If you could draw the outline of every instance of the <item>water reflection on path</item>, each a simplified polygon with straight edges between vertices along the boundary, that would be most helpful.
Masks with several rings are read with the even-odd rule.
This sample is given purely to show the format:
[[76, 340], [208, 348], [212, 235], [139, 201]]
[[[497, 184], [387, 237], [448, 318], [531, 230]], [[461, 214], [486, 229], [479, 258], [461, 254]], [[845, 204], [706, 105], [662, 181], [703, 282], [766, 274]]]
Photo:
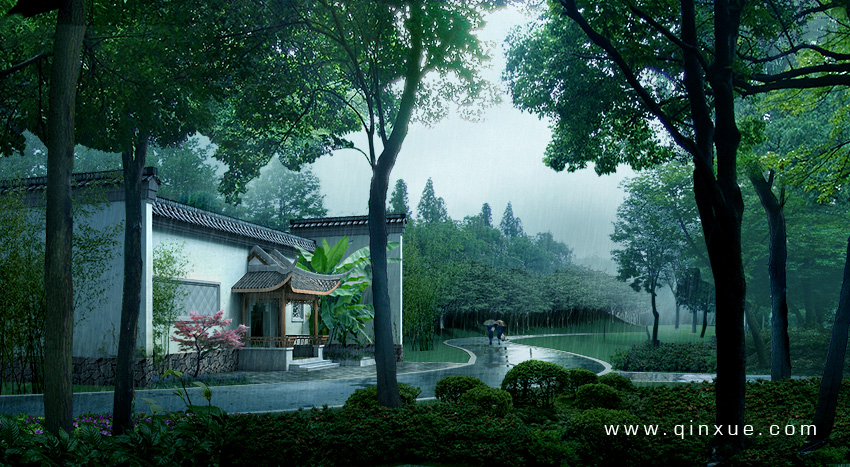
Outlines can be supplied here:
[[[464, 375], [476, 377], [492, 387], [500, 387], [502, 379], [511, 368], [523, 361], [533, 359], [553, 362], [568, 368], [586, 368], [597, 373], [610, 369], [603, 363], [590, 358], [555, 350], [528, 346], [507, 341], [499, 345], [489, 345], [486, 337], [451, 339], [447, 344], [464, 349], [471, 354], [470, 363], [443, 368], [399, 374], [397, 381], [421, 388], [420, 398], [433, 397], [436, 382], [448, 375]], [[230, 413], [261, 412], [273, 412], [315, 407], [342, 405], [355, 390], [377, 384], [373, 373], [369, 376], [290, 382], [275, 382], [236, 386], [219, 386], [212, 388], [211, 403]], [[0, 413], [39, 415], [43, 413], [43, 401], [40, 395], [32, 396], [0, 396]], [[97, 393], [78, 393], [74, 395], [74, 408], [75, 416], [86, 412], [101, 413], [111, 412], [113, 396], [111, 392]], [[179, 411], [185, 409], [184, 403], [169, 390], [136, 390], [136, 410], [150, 410], [143, 398], [154, 400], [167, 411]], [[203, 401], [199, 388], [188, 388], [193, 401]]]
[[[489, 345], [487, 337], [448, 340], [446, 344], [462, 348], [471, 352], [477, 357], [474, 364], [462, 367], [442, 370], [438, 378], [452, 374], [468, 375], [480, 379], [490, 386], [499, 387], [507, 371], [514, 366], [526, 360], [538, 360], [552, 362], [567, 368], [586, 368], [598, 374], [607, 368], [599, 361], [567, 352], [518, 344], [506, 340], [500, 345]], [[436, 380], [430, 386], [432, 393]]]

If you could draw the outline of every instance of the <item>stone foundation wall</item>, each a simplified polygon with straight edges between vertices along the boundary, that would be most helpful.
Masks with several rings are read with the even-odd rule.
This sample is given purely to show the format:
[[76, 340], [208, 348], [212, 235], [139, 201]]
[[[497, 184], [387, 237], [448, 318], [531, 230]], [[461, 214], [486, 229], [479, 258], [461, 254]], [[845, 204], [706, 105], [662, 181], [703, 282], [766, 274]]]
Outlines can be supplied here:
[[[163, 364], [155, 365], [151, 359], [145, 359], [137, 360], [134, 367], [134, 386], [139, 387], [149, 387], [160, 378], [166, 369], [173, 369], [185, 374], [194, 374], [196, 363], [196, 353], [179, 353], [169, 355]], [[114, 385], [116, 358], [112, 357], [97, 358], [93, 357], [73, 357], [73, 384], [96, 385]], [[234, 349], [208, 353], [201, 362], [200, 374], [215, 374], [225, 372], [236, 371], [238, 366], [238, 352]]]

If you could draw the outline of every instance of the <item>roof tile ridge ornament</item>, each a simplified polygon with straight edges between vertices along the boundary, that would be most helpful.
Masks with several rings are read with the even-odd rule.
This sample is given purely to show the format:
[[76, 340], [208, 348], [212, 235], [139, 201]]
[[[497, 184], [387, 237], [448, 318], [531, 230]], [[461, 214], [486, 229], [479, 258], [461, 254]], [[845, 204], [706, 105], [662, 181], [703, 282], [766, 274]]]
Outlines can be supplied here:
[[249, 264], [248, 268], [248, 272], [252, 272], [271, 271], [278, 272], [284, 275], [291, 275], [292, 272], [291, 265], [289, 269], [283, 266], [271, 255], [258, 245], [256, 245], [250, 249], [249, 256], [257, 256], [266, 265], [262, 266], [256, 265], [253, 266]]
[[270, 256], [278, 262], [284, 269], [288, 271], [292, 271], [297, 261], [291, 261], [278, 250], [273, 248], [270, 253]]

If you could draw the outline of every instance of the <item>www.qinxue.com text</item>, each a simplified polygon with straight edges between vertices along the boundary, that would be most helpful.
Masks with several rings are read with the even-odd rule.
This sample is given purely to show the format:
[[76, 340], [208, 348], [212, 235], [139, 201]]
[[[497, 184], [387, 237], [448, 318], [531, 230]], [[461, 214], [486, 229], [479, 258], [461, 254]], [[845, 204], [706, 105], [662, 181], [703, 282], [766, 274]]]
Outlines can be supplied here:
[[744, 436], [816, 436], [816, 425], [795, 425], [791, 424], [783, 425], [770, 425], [759, 430], [751, 425], [720, 425], [698, 424], [689, 423], [675, 425], [671, 432], [664, 430], [657, 425], [652, 424], [640, 425], [605, 425], [606, 435], [613, 436], [623, 434], [629, 436], [641, 435], [654, 436], [676, 436], [683, 439], [687, 436], [737, 435], [742, 432]]

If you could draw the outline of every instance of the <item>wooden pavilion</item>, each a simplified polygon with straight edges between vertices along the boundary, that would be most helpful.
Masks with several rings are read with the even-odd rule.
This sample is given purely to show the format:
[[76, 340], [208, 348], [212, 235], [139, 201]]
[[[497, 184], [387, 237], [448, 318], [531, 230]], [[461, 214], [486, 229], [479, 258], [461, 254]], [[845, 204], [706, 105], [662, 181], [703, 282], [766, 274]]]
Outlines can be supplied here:
[[[242, 321], [249, 329], [246, 348], [286, 349], [290, 362], [293, 349], [297, 347], [303, 349], [310, 348], [310, 355], [296, 355], [321, 357], [321, 349], [327, 342], [327, 336], [318, 335], [319, 298], [331, 293], [339, 286], [343, 275], [325, 275], [308, 272], [297, 267], [295, 261], [287, 258], [277, 250], [267, 251], [255, 245], [249, 253], [247, 271], [231, 288], [231, 292], [241, 294], [241, 311]], [[311, 311], [308, 316], [304, 309], [306, 305]], [[312, 327], [307, 323], [309, 318], [312, 322]]]

